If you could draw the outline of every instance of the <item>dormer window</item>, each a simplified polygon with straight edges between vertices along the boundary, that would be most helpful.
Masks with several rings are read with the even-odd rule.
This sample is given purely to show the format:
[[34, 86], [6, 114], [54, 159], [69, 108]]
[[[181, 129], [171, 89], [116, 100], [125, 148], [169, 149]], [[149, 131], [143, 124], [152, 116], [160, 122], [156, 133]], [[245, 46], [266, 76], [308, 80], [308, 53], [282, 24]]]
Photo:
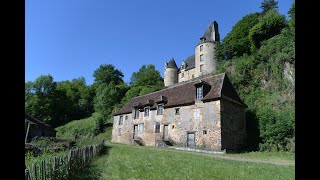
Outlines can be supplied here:
[[145, 117], [149, 116], [150, 109], [149, 105], [148, 107], [145, 107], [144, 110], [144, 115]]
[[207, 39], [205, 37], [201, 37], [200, 40], [201, 43], [205, 41]]
[[133, 119], [138, 119], [139, 117], [139, 109], [133, 109], [132, 111], [132, 115]]
[[183, 62], [181, 66], [181, 69], [185, 69], [186, 66], [184, 62]]
[[158, 104], [157, 107], [157, 115], [162, 115], [163, 113], [163, 104]]
[[203, 98], [203, 86], [200, 86], [196, 88], [196, 99], [199, 100]]
[[123, 116], [119, 116], [119, 120], [118, 125], [122, 125], [123, 123]]
[[197, 100], [201, 100], [209, 93], [211, 89], [211, 85], [208, 83], [202, 80], [198, 80], [200, 81], [196, 82], [196, 84], [194, 85], [196, 89], [196, 95], [195, 99]]

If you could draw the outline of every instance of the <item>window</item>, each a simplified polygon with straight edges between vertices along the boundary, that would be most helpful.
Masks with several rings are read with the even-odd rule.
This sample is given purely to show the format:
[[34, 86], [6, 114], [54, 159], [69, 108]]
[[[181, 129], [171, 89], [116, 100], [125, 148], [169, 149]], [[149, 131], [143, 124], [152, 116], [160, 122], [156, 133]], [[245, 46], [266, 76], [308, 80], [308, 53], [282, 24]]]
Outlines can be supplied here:
[[160, 131], [160, 123], [158, 122], [156, 122], [155, 129], [155, 133], [159, 133]]
[[200, 53], [203, 49], [203, 45], [201, 45], [200, 48]]
[[176, 108], [175, 111], [175, 115], [179, 115], [179, 109], [181, 108]]
[[121, 128], [118, 128], [118, 136], [121, 136]]
[[172, 129], [174, 129], [174, 127], [176, 126], [172, 125]]
[[203, 54], [201, 54], [200, 57], [200, 61], [203, 61]]
[[192, 78], [194, 78], [194, 74], [192, 74]]
[[194, 119], [199, 119], [200, 117], [200, 109], [195, 109], [194, 112]]
[[125, 120], [128, 120], [128, 116], [125, 116]]
[[139, 118], [139, 109], [133, 109], [132, 111], [132, 115], [133, 119], [135, 119]]
[[200, 65], [200, 72], [204, 71], [203, 70], [203, 65], [204, 64]]
[[144, 114], [145, 118], [147, 116], [149, 116], [150, 107], [145, 107], [144, 110]]
[[142, 134], [144, 131], [144, 125], [145, 124], [142, 123], [138, 124], [138, 128], [139, 134]]
[[123, 123], [123, 116], [119, 116], [119, 120], [118, 125], [122, 125]]
[[157, 115], [162, 115], [163, 113], [163, 104], [158, 104], [157, 109]]
[[202, 133], [203, 135], [207, 135], [207, 130], [203, 130]]
[[196, 99], [198, 100], [203, 98], [203, 86], [199, 86], [201, 87], [197, 87], [196, 90]]
[[181, 75], [182, 79], [184, 76], [184, 72], [182, 72]]

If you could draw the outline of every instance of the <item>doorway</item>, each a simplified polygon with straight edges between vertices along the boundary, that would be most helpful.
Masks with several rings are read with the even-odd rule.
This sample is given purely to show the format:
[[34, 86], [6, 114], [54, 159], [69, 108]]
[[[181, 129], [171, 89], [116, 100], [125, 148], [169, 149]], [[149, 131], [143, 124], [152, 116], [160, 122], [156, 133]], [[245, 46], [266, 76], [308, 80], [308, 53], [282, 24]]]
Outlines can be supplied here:
[[163, 138], [164, 140], [168, 140], [168, 125], [164, 125], [164, 131]]
[[187, 146], [190, 147], [194, 147], [195, 145], [195, 133], [194, 132], [190, 133], [192, 132], [188, 133], [187, 134]]

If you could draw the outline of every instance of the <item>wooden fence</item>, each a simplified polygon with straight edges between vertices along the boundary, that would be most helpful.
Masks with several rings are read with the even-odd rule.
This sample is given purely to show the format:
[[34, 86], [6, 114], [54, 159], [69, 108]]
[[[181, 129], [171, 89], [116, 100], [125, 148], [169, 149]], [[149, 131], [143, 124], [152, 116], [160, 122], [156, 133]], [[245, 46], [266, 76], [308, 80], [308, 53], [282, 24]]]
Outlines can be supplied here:
[[46, 159], [32, 164], [33, 165], [26, 166], [25, 175], [25, 180], [61, 179], [75, 179], [76, 174], [80, 172], [84, 167], [88, 165], [93, 158], [94, 157], [101, 152], [104, 144], [104, 139], [100, 143], [82, 148], [80, 148], [69, 150], [68, 154], [62, 156], [58, 156]]

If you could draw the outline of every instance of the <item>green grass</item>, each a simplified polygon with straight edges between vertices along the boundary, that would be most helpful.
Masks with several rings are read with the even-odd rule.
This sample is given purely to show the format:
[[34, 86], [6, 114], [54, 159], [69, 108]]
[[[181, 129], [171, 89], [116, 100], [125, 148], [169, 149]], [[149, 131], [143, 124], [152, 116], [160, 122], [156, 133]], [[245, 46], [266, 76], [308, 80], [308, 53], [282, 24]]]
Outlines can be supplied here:
[[65, 125], [60, 127], [56, 128], [57, 132], [57, 137], [61, 138], [74, 139], [77, 134], [79, 136], [76, 140], [76, 146], [80, 147], [95, 144], [99, 142], [103, 139], [105, 139], [105, 141], [109, 141], [111, 140], [112, 130], [112, 124], [108, 123], [107, 123], [103, 133], [99, 133], [96, 137], [94, 132], [96, 127], [96, 118], [99, 114], [95, 113], [90, 117], [85, 119], [77, 120], [72, 121]]
[[105, 130], [105, 132], [101, 133], [96, 136], [89, 138], [81, 138], [76, 140], [76, 146], [80, 147], [90, 145], [99, 143], [103, 138], [105, 141], [109, 141], [111, 140], [112, 132], [112, 125], [111, 127], [107, 127]]
[[295, 160], [295, 153], [289, 152], [247, 152], [249, 153], [231, 154], [226, 154], [223, 156], [228, 156], [235, 157], [252, 159], [263, 160], [275, 161], [282, 162], [291, 162]]
[[92, 116], [85, 119], [78, 120], [74, 120], [63, 126], [58, 127], [54, 130], [57, 130], [57, 137], [64, 138], [73, 138], [76, 136], [74, 135], [82, 136], [88, 138], [92, 137], [94, 135], [95, 125], [95, 119], [97, 115], [95, 112]]
[[117, 144], [111, 144], [107, 145], [107, 152], [93, 162], [90, 168], [84, 171], [81, 179], [247, 179], [295, 179], [294, 166], [282, 166], [269, 164], [249, 163], [215, 158], [197, 153], [191, 153], [182, 151], [178, 151], [159, 148], [141, 147]]

